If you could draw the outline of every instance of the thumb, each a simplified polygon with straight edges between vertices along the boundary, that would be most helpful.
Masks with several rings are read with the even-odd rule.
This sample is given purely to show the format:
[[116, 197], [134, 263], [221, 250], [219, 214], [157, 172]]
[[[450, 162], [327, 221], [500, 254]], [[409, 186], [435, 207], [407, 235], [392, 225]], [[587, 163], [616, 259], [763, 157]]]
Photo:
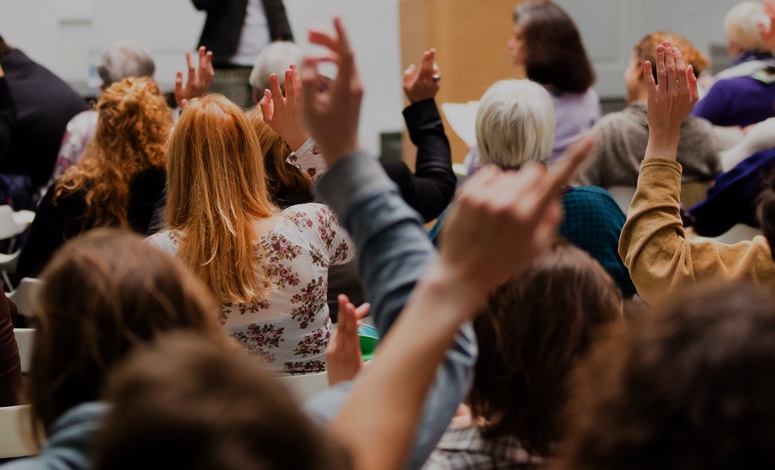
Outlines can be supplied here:
[[404, 71], [404, 87], [407, 88], [411, 86], [415, 69], [415, 65], [414, 64], [410, 64], [408, 68]]

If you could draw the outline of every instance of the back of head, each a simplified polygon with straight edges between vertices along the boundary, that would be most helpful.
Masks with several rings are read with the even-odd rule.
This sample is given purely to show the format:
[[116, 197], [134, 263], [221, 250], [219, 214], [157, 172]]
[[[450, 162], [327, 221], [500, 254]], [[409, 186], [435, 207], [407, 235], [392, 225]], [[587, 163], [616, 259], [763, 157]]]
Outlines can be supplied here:
[[585, 252], [564, 241], [555, 241], [524, 273], [514, 277], [490, 293], [488, 301], [474, 321], [479, 349], [473, 387], [469, 396], [472, 413], [487, 420], [484, 436], [495, 437], [507, 435], [514, 436], [532, 453], [549, 457], [559, 437], [558, 418], [567, 401], [566, 379], [576, 362], [591, 346], [596, 328], [621, 316], [620, 310], [621, 298], [614, 282], [601, 266]]
[[[641, 64], [647, 60], [656, 65], [656, 50], [657, 46], [662, 45], [665, 41], [669, 41], [673, 46], [679, 49], [686, 64], [692, 66], [694, 75], [697, 77], [710, 65], [708, 58], [700, 51], [696, 49], [690, 41], [684, 37], [675, 33], [658, 31], [643, 37], [633, 48], [633, 54]], [[652, 67], [653, 77], [657, 81], [656, 67]]]
[[55, 256], [42, 274], [43, 285], [36, 310], [38, 327], [30, 377], [30, 397], [36, 421], [48, 431], [56, 418], [72, 406], [99, 398], [107, 372], [138, 344], [150, 341], [158, 334], [178, 329], [191, 329], [223, 342], [223, 334], [218, 323], [218, 309], [206, 290], [179, 261], [149, 246], [139, 236], [113, 229], [100, 229], [67, 243]]
[[79, 164], [71, 168], [57, 181], [56, 198], [66, 192], [86, 191], [87, 216], [93, 220], [95, 226], [128, 226], [126, 213], [129, 202], [129, 188], [133, 179], [139, 172], [151, 168], [164, 168], [166, 161], [164, 146], [173, 123], [171, 112], [154, 79], [129, 77], [115, 83], [104, 91], [96, 106], [99, 115], [94, 139], [87, 145], [83, 159]]
[[543, 85], [549, 86], [558, 93], [566, 92], [577, 93], [586, 92], [595, 83], [595, 73], [588, 57], [576, 25], [566, 11], [560, 5], [548, 0], [532, 0], [516, 5], [513, 15], [514, 22], [520, 26], [526, 47], [525, 70], [528, 78]]
[[270, 194], [276, 198], [289, 194], [309, 192], [312, 186], [312, 179], [296, 167], [285, 162], [292, 151], [288, 145], [264, 120], [260, 109], [255, 108], [247, 112], [247, 116], [256, 132], [260, 146], [263, 151], [266, 176]]
[[155, 64], [153, 59], [147, 49], [138, 42], [130, 40], [124, 40], [116, 43], [102, 55], [102, 64], [98, 67], [98, 72], [102, 81], [102, 85], [103, 89], [109, 87], [114, 83], [128, 77], [146, 77], [153, 78], [155, 71]]
[[351, 467], [347, 455], [341, 446], [310, 422], [284, 388], [267, 374], [254, 360], [234, 351], [228, 351], [195, 335], [178, 333], [172, 335], [134, 354], [112, 377], [107, 392], [107, 399], [116, 405], [108, 416], [97, 446], [96, 468], [102, 470], [149, 468], [184, 468], [193, 470], [290, 469], [347, 469]]
[[771, 372], [775, 367], [775, 295], [760, 287], [741, 282], [717, 281], [703, 286], [690, 288], [656, 311], [634, 318], [632, 323], [615, 328], [608, 339], [597, 346], [575, 373], [575, 397], [568, 413], [569, 426], [558, 469], [688, 469], [770, 468], [775, 462], [775, 383]]
[[481, 98], [476, 117], [476, 134], [481, 164], [494, 164], [505, 169], [515, 169], [529, 161], [545, 163], [551, 158], [555, 132], [555, 116], [553, 102], [547, 91], [540, 85], [529, 80], [518, 80], [512, 79], [497, 82], [489, 88]]
[[767, 52], [768, 50], [761, 37], [759, 26], [763, 26], [768, 30], [771, 25], [771, 21], [768, 15], [764, 11], [763, 3], [752, 1], [745, 1], [734, 6], [727, 14], [724, 20], [724, 29], [728, 40], [736, 45], [744, 51], [752, 51]]
[[269, 199], [265, 177], [261, 148], [254, 130], [242, 109], [221, 95], [211, 94], [190, 101], [183, 111], [168, 142], [167, 202], [166, 217], [169, 226], [186, 234], [179, 244], [179, 255], [193, 271], [212, 291], [220, 302], [245, 303], [268, 293], [268, 285], [257, 272], [262, 270], [261, 253], [257, 264], [254, 243], [256, 238], [253, 225], [256, 221], [273, 215], [276, 210]]
[[264, 48], [257, 58], [253, 68], [249, 77], [249, 82], [253, 89], [260, 93], [269, 88], [269, 78], [272, 73], [277, 73], [281, 86], [284, 86], [285, 72], [292, 64], [299, 65], [302, 63], [303, 55], [301, 48], [293, 42], [285, 41], [277, 41]]

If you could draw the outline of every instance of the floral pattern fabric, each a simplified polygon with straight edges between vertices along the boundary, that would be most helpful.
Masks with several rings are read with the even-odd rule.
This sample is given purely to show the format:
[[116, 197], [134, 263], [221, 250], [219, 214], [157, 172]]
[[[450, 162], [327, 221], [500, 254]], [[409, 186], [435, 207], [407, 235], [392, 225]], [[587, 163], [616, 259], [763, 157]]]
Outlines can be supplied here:
[[[249, 351], [262, 359], [272, 369], [279, 373], [292, 374], [314, 373], [325, 370], [324, 352], [333, 330], [326, 301], [328, 266], [349, 262], [355, 255], [354, 245], [329, 208], [320, 204], [302, 204], [287, 208], [279, 216], [274, 228], [255, 241], [256, 254], [263, 250], [267, 260], [267, 275], [274, 289], [270, 295], [245, 304], [223, 304], [222, 309], [221, 324]], [[149, 237], [147, 242], [173, 255], [177, 255], [179, 242], [183, 234], [178, 231], [166, 230]]]

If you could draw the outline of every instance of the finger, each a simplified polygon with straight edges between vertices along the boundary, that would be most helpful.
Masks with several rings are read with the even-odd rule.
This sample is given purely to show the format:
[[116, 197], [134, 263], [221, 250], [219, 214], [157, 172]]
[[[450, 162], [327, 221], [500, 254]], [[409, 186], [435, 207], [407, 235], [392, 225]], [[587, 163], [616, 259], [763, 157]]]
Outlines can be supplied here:
[[187, 99], [183, 99], [180, 101], [180, 105], [181, 109], [184, 109], [188, 103], [188, 101]]
[[188, 81], [191, 82], [195, 79], [195, 75], [196, 73], [195, 68], [193, 64], [190, 51], [186, 51], [186, 59], [188, 70]]
[[273, 119], [274, 110], [273, 107], [272, 95], [269, 90], [265, 90], [262, 98], [259, 102], [259, 106], [262, 113], [263, 118], [265, 122], [270, 123]]
[[697, 83], [697, 78], [694, 73], [693, 68], [690, 64], [686, 71], [687, 77], [687, 81], [691, 95], [692, 102], [696, 103], [699, 99], [699, 93]]
[[656, 87], [657, 85], [654, 77], [653, 70], [653, 64], [649, 61], [645, 61], [643, 65], [643, 74], [648, 90], [649, 95], [652, 95], [656, 93]]
[[422, 79], [425, 80], [430, 79], [433, 73], [433, 55], [430, 51], [426, 51], [423, 56], [422, 62], [418, 76], [418, 79]]
[[414, 81], [413, 79], [414, 77], [415, 68], [416, 68], [414, 64], [410, 64], [408, 68], [404, 71], [403, 79], [404, 87], [407, 88], [411, 87], [411, 86]]
[[678, 79], [678, 74], [677, 74], [675, 58], [673, 49], [668, 41], [665, 41], [664, 46], [665, 68], [666, 68], [668, 89], [674, 88]]
[[680, 89], [685, 91], [689, 89], [688, 78], [686, 74], [686, 66], [684, 60], [680, 51], [677, 47], [673, 47], [672, 50], [675, 61], [676, 71]]
[[661, 45], [656, 48], [656, 60], [657, 80], [659, 86], [664, 87], [667, 81], [667, 76], [665, 60], [665, 47]]
[[279, 79], [276, 73], [271, 73], [269, 81], [271, 94], [275, 107], [283, 104], [283, 94], [279, 83]]
[[365, 317], [370, 313], [370, 307], [371, 307], [369, 303], [365, 303], [356, 308], [355, 311], [355, 319], [360, 320]]
[[174, 88], [174, 93], [176, 96], [182, 94], [183, 84], [183, 76], [182, 72], [177, 72], [176, 74]]
[[341, 80], [337, 79], [334, 84], [335, 90], [338, 82], [340, 87], [340, 92], [344, 91], [343, 87], [350, 88], [354, 82], [358, 82], [358, 77], [357, 70], [355, 66], [354, 53], [350, 43], [349, 38], [340, 17], [334, 17], [334, 24], [338, 38], [339, 45], [338, 49], [339, 59], [339, 66], [338, 79], [341, 75]]
[[290, 67], [285, 73], [285, 94], [286, 102], [296, 102], [297, 99], [294, 78], [294, 70]]
[[298, 67], [292, 64], [293, 72], [293, 80], [296, 96], [297, 103], [301, 98], [302, 88], [302, 84]]
[[197, 65], [200, 72], [204, 72], [206, 64], [205, 65], [206, 50], [204, 46], [200, 46], [198, 50], [198, 61]]
[[208, 51], [205, 56], [205, 60], [207, 69], [209, 76], [213, 76], [214, 74], [214, 68], [212, 64], [212, 59], [213, 53], [210, 51]]
[[310, 29], [308, 33], [308, 38], [309, 42], [313, 44], [322, 46], [328, 49], [333, 52], [337, 52], [339, 48], [339, 44], [336, 38], [328, 32], [322, 31], [320, 30]]

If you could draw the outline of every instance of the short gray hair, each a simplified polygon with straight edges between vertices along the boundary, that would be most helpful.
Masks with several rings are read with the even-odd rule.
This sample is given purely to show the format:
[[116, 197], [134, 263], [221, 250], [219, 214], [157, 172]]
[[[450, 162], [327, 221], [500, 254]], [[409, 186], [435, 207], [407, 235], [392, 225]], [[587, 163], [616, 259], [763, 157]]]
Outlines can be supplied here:
[[771, 21], [769, 17], [765, 12], [762, 4], [754, 1], [746, 1], [733, 6], [725, 17], [724, 24], [725, 33], [729, 41], [730, 41], [746, 51], [758, 51], [765, 52], [768, 50], [767, 46], [763, 43], [759, 29], [759, 25], [764, 26], [768, 30], [771, 26]]
[[102, 55], [102, 63], [98, 69], [99, 75], [102, 81], [102, 85], [105, 89], [113, 83], [128, 77], [148, 77], [153, 78], [155, 71], [155, 63], [148, 50], [138, 42], [130, 40], [124, 40], [116, 43]]
[[258, 56], [249, 78], [249, 82], [252, 88], [260, 93], [269, 88], [269, 78], [272, 73], [277, 73], [281, 86], [284, 86], [284, 74], [291, 64], [300, 65], [303, 58], [303, 54], [301, 49], [296, 43], [285, 41], [278, 41], [271, 44], [264, 49]]
[[495, 164], [504, 169], [516, 168], [529, 161], [547, 163], [552, 154], [555, 132], [555, 114], [553, 101], [543, 86], [526, 79], [512, 79], [497, 82], [488, 89], [481, 98], [476, 118], [476, 135], [481, 164]]

